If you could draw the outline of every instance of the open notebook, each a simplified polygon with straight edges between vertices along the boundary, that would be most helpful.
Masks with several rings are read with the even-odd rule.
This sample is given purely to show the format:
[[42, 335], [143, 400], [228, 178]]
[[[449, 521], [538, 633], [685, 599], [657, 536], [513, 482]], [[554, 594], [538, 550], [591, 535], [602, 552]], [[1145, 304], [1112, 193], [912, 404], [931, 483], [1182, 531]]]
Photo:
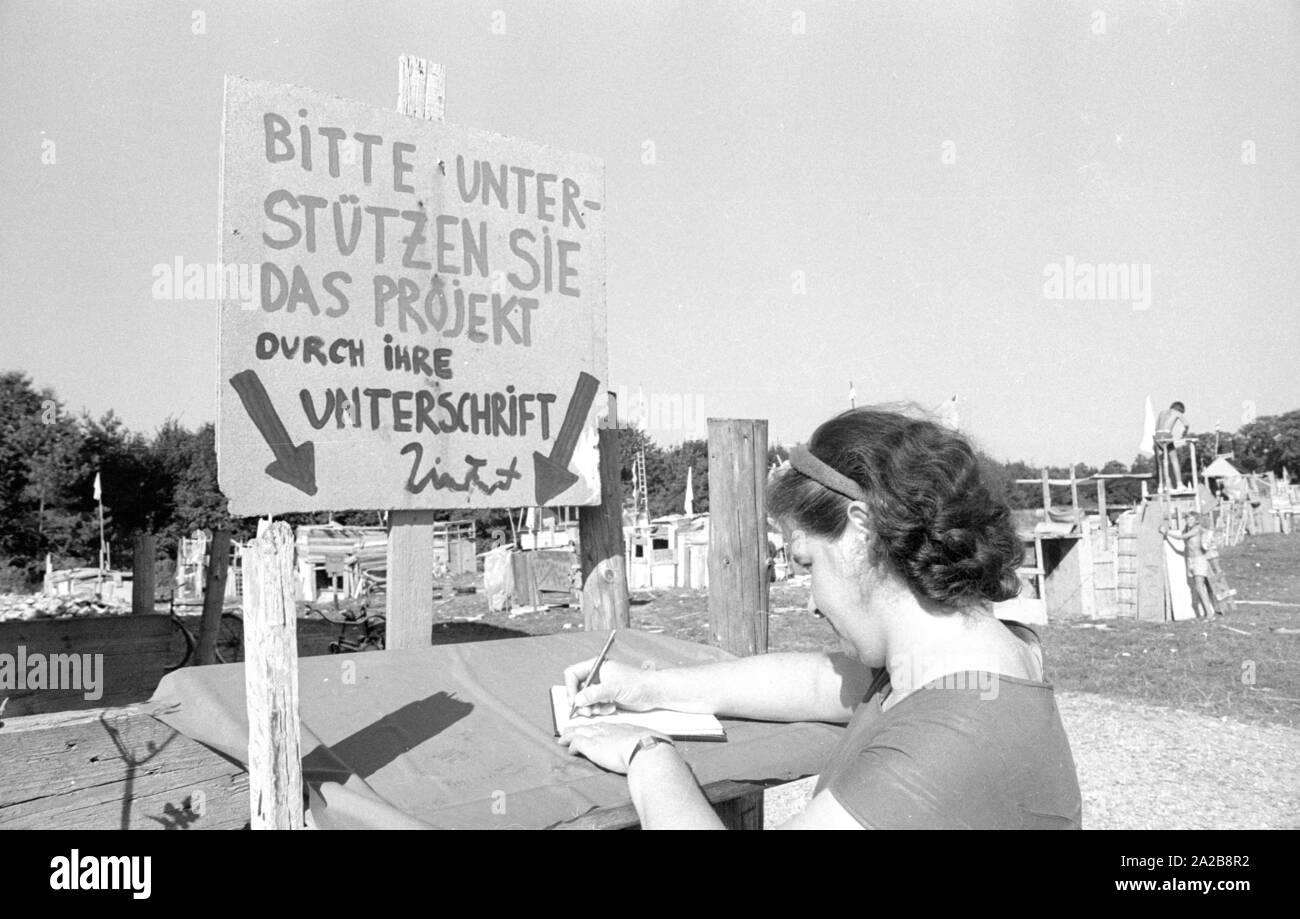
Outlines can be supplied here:
[[679, 740], [700, 740], [721, 741], [726, 739], [725, 731], [716, 717], [710, 714], [688, 713], [662, 709], [640, 712], [619, 711], [615, 714], [585, 717], [580, 715], [570, 719], [569, 714], [571, 707], [565, 688], [561, 686], [552, 686], [550, 692], [556, 735], [571, 725], [602, 723], [623, 723], [643, 727]]

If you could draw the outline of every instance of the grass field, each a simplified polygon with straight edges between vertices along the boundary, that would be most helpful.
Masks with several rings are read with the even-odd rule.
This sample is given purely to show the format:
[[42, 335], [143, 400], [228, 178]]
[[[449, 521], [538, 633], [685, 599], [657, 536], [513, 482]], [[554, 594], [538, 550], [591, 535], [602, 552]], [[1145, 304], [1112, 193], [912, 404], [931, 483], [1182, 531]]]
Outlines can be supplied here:
[[[1237, 614], [1213, 621], [1149, 623], [1126, 619], [1053, 622], [1043, 632], [1048, 678], [1059, 690], [1092, 692], [1219, 717], [1300, 727], [1300, 534], [1251, 537], [1238, 546], [1221, 550], [1229, 584], [1238, 590]], [[484, 596], [465, 596], [445, 605], [445, 619], [435, 628], [435, 640], [459, 641], [549, 633], [582, 626], [578, 610], [562, 608], [516, 615], [488, 612]], [[709, 642], [706, 591], [673, 589], [635, 593], [631, 611], [633, 627], [698, 642]], [[807, 585], [773, 583], [770, 597], [769, 646], [773, 651], [812, 650], [838, 647], [829, 627], [806, 611]]]

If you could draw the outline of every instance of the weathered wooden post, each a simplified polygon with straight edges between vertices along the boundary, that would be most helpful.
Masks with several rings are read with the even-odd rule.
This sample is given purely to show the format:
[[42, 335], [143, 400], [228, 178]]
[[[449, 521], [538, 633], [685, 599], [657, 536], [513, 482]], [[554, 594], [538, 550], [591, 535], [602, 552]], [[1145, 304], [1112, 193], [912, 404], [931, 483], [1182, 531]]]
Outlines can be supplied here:
[[208, 547], [209, 554], [204, 587], [202, 616], [196, 650], [196, 660], [199, 665], [215, 664], [215, 652], [223, 606], [229, 563], [230, 531], [223, 529], [213, 531], [213, 537]]
[[766, 653], [768, 640], [768, 546], [765, 502], [767, 439], [767, 421], [761, 420], [708, 419], [708, 439], [710, 519], [709, 526], [709, 615], [713, 641], [726, 650], [741, 655]]
[[294, 543], [291, 527], [283, 521], [275, 521], [264, 534], [242, 550], [245, 659], [245, 683], [249, 730], [248, 758], [251, 822], [252, 829], [296, 829], [304, 826], [299, 706], [293, 559]]
[[[768, 652], [769, 588], [766, 500], [767, 420], [708, 419], [709, 544], [709, 618], [713, 641], [725, 650], [743, 656]], [[727, 827], [735, 829], [761, 829], [763, 825], [763, 795], [760, 791], [715, 806]]]
[[[433, 624], [434, 512], [427, 510], [395, 510], [390, 510], [387, 551], [387, 580], [386, 647], [394, 649], [424, 647], [431, 643]], [[445, 67], [417, 57], [401, 54], [399, 61], [398, 110], [410, 116], [438, 122], [445, 118]]]
[[617, 430], [602, 427], [599, 431], [599, 461], [602, 501], [600, 505], [579, 507], [579, 537], [583, 590], [582, 609], [585, 629], [589, 631], [625, 628], [631, 625], [622, 526], [622, 498]]
[[134, 536], [133, 547], [132, 605], [132, 612], [136, 615], [154, 613], [155, 586], [155, 536], [150, 533], [141, 533]]

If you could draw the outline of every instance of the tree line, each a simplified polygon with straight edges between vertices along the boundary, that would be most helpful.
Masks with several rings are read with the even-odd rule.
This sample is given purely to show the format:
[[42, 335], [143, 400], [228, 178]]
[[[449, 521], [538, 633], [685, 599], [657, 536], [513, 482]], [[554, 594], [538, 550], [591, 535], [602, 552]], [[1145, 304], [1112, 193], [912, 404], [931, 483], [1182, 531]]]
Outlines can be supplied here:
[[[249, 539], [255, 534], [256, 519], [231, 517], [217, 483], [214, 424], [206, 422], [193, 432], [171, 417], [151, 435], [130, 431], [111, 410], [98, 418], [68, 412], [50, 387], [37, 388], [23, 371], [0, 373], [0, 591], [29, 588], [40, 583], [47, 552], [56, 567], [95, 566], [99, 548], [99, 519], [93, 493], [96, 474], [101, 477], [105, 536], [115, 568], [129, 568], [132, 537], [140, 531], [158, 535], [159, 554], [174, 558], [179, 538], [197, 529], [229, 529], [235, 539]], [[706, 440], [687, 440], [675, 445], [660, 445], [638, 428], [622, 428], [618, 432], [625, 506], [631, 507], [637, 453], [645, 452], [645, 492], [652, 518], [682, 512], [688, 468], [693, 470], [694, 511], [708, 512], [708, 452]], [[1300, 409], [1259, 418], [1233, 433], [1219, 435], [1219, 451], [1234, 453], [1233, 463], [1246, 472], [1300, 471]], [[1040, 486], [1015, 484], [1015, 479], [1038, 479], [1042, 469], [1022, 462], [982, 458], [1014, 507], [1031, 508], [1041, 506]], [[281, 515], [290, 525], [336, 521], [343, 524], [376, 525], [381, 521], [375, 510], [341, 510], [331, 513]], [[1150, 458], [1140, 457], [1127, 464], [1113, 460], [1100, 467], [1081, 465], [1075, 468], [1079, 478], [1098, 472], [1150, 472], [1154, 467]], [[506, 510], [474, 512], [479, 535], [486, 543], [494, 529], [510, 530]], [[1141, 487], [1135, 482], [1108, 485], [1108, 505], [1137, 504]], [[1198, 456], [1203, 466], [1214, 458], [1215, 434], [1199, 435]], [[786, 460], [786, 448], [774, 444], [768, 450], [768, 465]], [[1052, 478], [1069, 478], [1069, 468], [1050, 467]], [[1080, 495], [1090, 505], [1094, 490], [1087, 486]]]

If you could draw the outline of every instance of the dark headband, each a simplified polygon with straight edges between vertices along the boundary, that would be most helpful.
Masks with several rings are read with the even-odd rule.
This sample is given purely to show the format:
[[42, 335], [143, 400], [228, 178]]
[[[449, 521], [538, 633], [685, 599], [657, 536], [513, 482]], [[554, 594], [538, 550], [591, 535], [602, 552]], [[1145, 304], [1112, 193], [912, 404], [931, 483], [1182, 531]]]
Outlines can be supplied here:
[[811, 453], [805, 445], [797, 445], [790, 450], [789, 460], [792, 467], [804, 475], [825, 487], [849, 499], [866, 502], [868, 497], [861, 485], [835, 470]]

